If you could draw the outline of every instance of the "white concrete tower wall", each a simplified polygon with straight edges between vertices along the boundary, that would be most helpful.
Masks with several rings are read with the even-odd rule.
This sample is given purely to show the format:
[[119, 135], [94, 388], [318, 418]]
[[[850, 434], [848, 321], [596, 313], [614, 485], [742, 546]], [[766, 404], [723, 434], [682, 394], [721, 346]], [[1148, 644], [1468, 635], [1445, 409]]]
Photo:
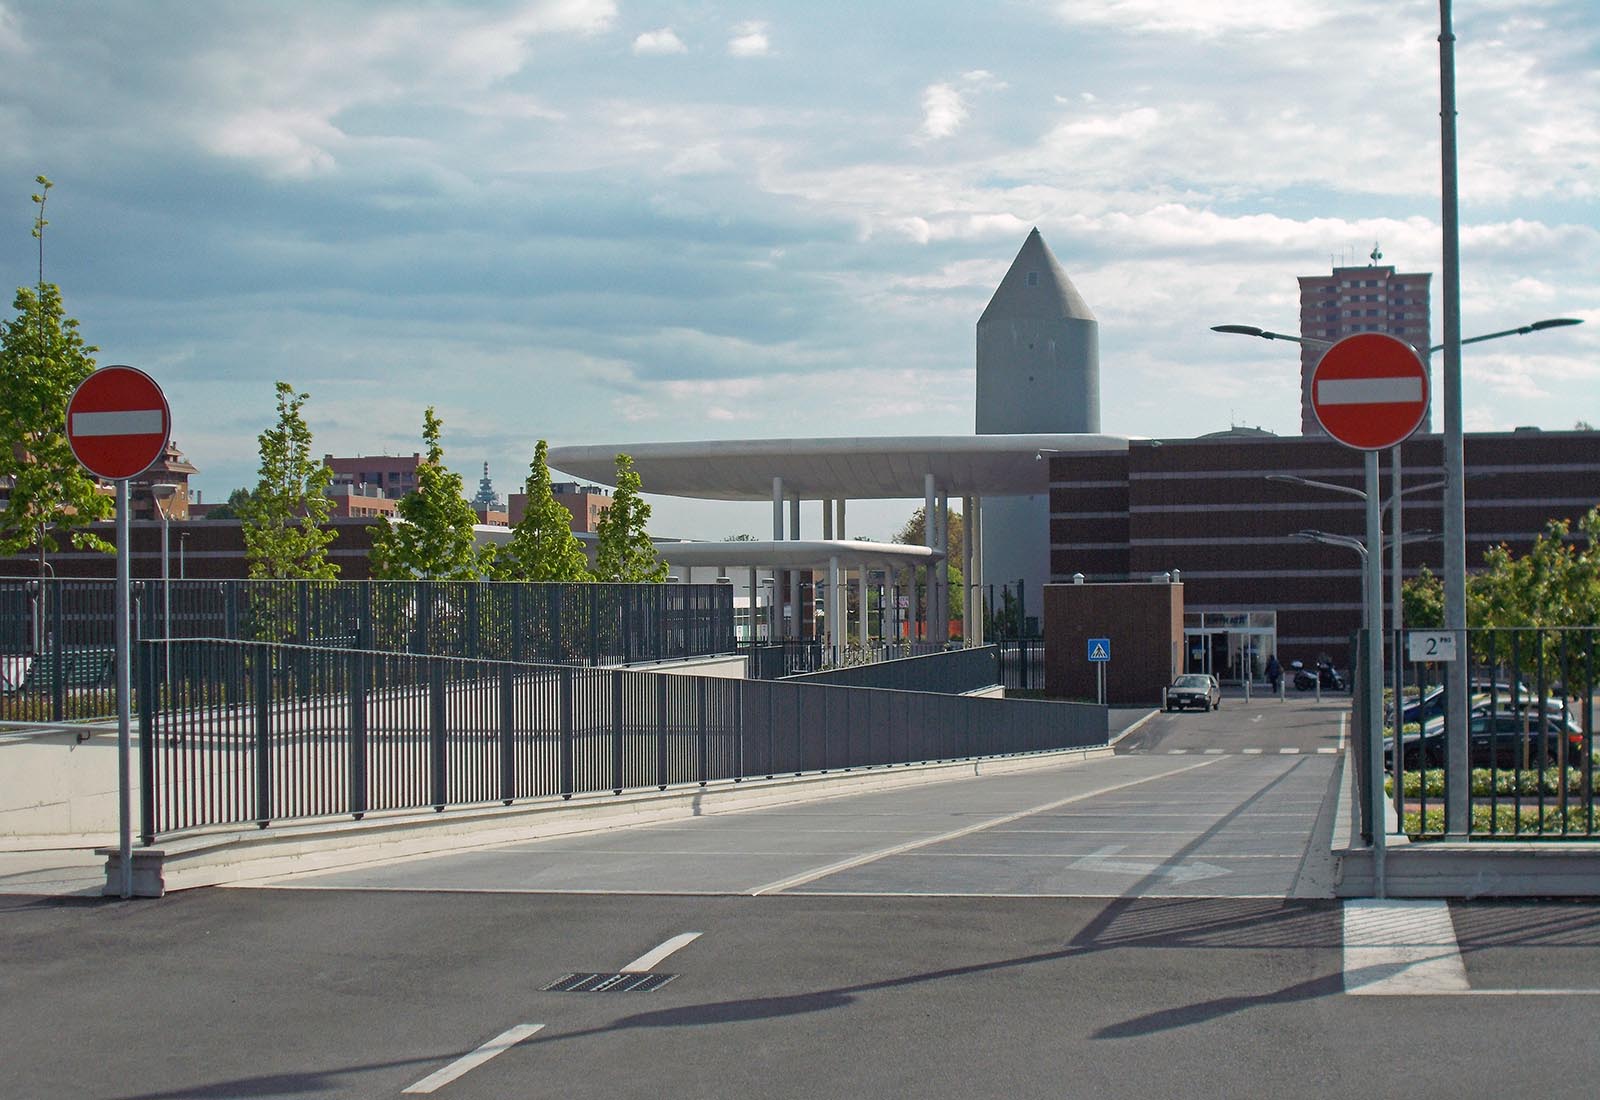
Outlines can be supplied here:
[[[978, 435], [1046, 433], [1096, 433], [1100, 432], [1098, 322], [1037, 231], [1032, 230], [978, 322], [976, 345], [976, 431]], [[1041, 616], [1042, 587], [1050, 577], [1048, 498], [1044, 495], [985, 499], [983, 511], [984, 574], [997, 587], [1024, 581], [1025, 616]]]

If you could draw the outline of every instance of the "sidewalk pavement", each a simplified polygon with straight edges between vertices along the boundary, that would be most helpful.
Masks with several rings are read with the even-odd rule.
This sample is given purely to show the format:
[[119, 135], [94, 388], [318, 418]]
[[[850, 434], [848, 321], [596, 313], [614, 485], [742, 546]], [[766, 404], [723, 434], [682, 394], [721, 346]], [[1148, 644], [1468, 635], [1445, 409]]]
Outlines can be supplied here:
[[113, 834], [17, 837], [0, 838], [0, 895], [63, 896], [100, 897], [105, 881], [105, 857], [96, 853], [96, 848], [116, 845], [119, 839]]

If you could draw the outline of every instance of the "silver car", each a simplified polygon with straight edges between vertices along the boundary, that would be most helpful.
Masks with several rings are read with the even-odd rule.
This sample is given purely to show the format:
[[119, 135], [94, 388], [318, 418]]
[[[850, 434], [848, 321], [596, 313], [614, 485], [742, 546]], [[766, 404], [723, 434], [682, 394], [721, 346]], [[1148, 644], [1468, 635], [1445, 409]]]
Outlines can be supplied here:
[[1168, 711], [1193, 708], [1204, 710], [1217, 710], [1220, 706], [1220, 686], [1215, 676], [1207, 674], [1185, 674], [1179, 676], [1165, 691], [1164, 709]]

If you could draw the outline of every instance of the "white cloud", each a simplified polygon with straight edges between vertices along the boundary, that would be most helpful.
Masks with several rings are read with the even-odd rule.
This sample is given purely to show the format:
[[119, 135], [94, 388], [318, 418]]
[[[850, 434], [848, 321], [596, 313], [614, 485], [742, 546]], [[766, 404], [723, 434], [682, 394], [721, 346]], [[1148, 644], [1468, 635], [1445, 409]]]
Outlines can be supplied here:
[[1306, 32], [1332, 18], [1335, 13], [1327, 0], [1297, 0], [1291, 4], [1277, 0], [1067, 0], [1056, 7], [1059, 18], [1072, 25], [1105, 26], [1133, 33], [1182, 34], [1215, 37], [1227, 34], [1294, 34]]
[[8, 5], [0, 4], [0, 49], [8, 52], [21, 53], [26, 49], [26, 43], [19, 27], [17, 17]]
[[734, 27], [728, 43], [728, 54], [737, 57], [754, 57], [767, 55], [770, 51], [770, 44], [767, 32], [767, 24], [759, 21], [747, 21]]
[[633, 42], [632, 49], [636, 55], [666, 55], [687, 53], [687, 47], [671, 27], [665, 27], [639, 34]]
[[1001, 89], [1007, 86], [985, 70], [971, 70], [960, 75], [961, 88], [951, 83], [935, 83], [924, 90], [922, 99], [923, 119], [920, 134], [925, 140], [939, 140], [952, 136], [963, 124], [969, 115], [968, 96], [972, 92]]
[[272, 175], [287, 178], [305, 178], [327, 173], [335, 167], [334, 150], [346, 143], [346, 136], [324, 118], [310, 112], [258, 110], [228, 118], [210, 136], [210, 148], [219, 155], [262, 163]]
[[931, 85], [924, 90], [922, 101], [923, 113], [922, 134], [929, 139], [938, 140], [952, 135], [966, 119], [968, 111], [961, 95], [952, 85], [942, 83]]

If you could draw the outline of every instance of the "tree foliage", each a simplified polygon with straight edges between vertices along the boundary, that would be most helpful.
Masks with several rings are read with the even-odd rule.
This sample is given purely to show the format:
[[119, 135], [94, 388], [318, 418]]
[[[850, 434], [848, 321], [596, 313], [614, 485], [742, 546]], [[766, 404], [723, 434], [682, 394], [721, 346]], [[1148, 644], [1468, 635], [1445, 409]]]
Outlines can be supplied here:
[[[1540, 660], [1551, 676], [1573, 683], [1586, 682], [1588, 674], [1578, 647], [1565, 648], [1559, 631], [1548, 628], [1591, 627], [1600, 624], [1600, 508], [1591, 509], [1577, 524], [1583, 542], [1573, 538], [1572, 525], [1568, 520], [1552, 520], [1526, 553], [1518, 557], [1503, 543], [1485, 553], [1483, 570], [1467, 576], [1467, 621], [1469, 628], [1500, 628], [1502, 634], [1484, 630], [1471, 636], [1475, 658], [1493, 664], [1505, 659], [1512, 649], [1511, 629], [1517, 632], [1518, 661], [1528, 665]], [[1443, 623], [1443, 593], [1441, 580], [1427, 569], [1403, 586], [1403, 610], [1408, 628], [1440, 627]]]
[[[965, 585], [962, 570], [964, 539], [964, 518], [962, 513], [951, 510], [948, 515], [948, 554], [942, 576], [937, 565], [928, 568], [935, 584], [948, 584], [948, 606], [950, 622], [954, 623], [963, 621], [965, 612]], [[894, 537], [895, 542], [903, 545], [926, 546], [926, 506], [917, 508]]]
[[[895, 536], [894, 541], [902, 545], [927, 546], [925, 507], [919, 507], [906, 522]], [[964, 518], [961, 512], [951, 511], [949, 515], [949, 561], [956, 563], [963, 561], [964, 533]]]
[[258, 435], [260, 459], [258, 484], [253, 492], [245, 495], [235, 507], [242, 529], [250, 577], [274, 579], [333, 579], [340, 568], [327, 558], [327, 548], [336, 535], [326, 526], [334, 504], [325, 493], [333, 478], [331, 469], [313, 457], [312, 435], [300, 411], [310, 395], [296, 392], [288, 383], [276, 382], [277, 425]]
[[370, 558], [373, 575], [380, 579], [406, 579], [417, 578], [463, 580], [475, 579], [489, 573], [494, 557], [492, 546], [477, 547], [473, 538], [476, 515], [463, 494], [462, 476], [444, 468], [440, 432], [442, 423], [431, 406], [425, 410], [423, 433], [426, 456], [417, 469], [417, 488], [397, 502], [398, 524], [384, 519], [374, 534]]
[[252, 494], [250, 488], [240, 487], [231, 491], [225, 503], [210, 507], [205, 513], [204, 519], [239, 519], [241, 509], [246, 506]]
[[592, 580], [583, 546], [571, 531], [572, 513], [554, 499], [547, 461], [547, 441], [537, 441], [535, 454], [525, 484], [526, 510], [514, 528], [510, 540], [499, 549], [493, 564], [494, 579], [544, 582], [571, 582]]
[[634, 583], [663, 582], [667, 575], [667, 564], [660, 560], [646, 529], [652, 508], [641, 498], [642, 483], [629, 455], [619, 453], [616, 457], [616, 485], [611, 504], [601, 515], [597, 528], [595, 576], [600, 581]]
[[65, 409], [74, 389], [95, 370], [94, 347], [83, 342], [76, 320], [65, 315], [59, 286], [43, 282], [43, 238], [45, 197], [52, 183], [40, 175], [41, 192], [31, 196], [38, 207], [32, 233], [40, 242], [39, 283], [17, 289], [13, 304], [17, 314], [0, 327], [0, 484], [7, 489], [7, 504], [0, 512], [0, 556], [16, 555], [36, 546], [42, 552], [59, 548], [61, 534], [76, 548], [109, 551], [114, 547], [86, 529], [88, 524], [112, 515], [114, 499], [98, 490], [95, 480], [81, 468], [67, 443]]

